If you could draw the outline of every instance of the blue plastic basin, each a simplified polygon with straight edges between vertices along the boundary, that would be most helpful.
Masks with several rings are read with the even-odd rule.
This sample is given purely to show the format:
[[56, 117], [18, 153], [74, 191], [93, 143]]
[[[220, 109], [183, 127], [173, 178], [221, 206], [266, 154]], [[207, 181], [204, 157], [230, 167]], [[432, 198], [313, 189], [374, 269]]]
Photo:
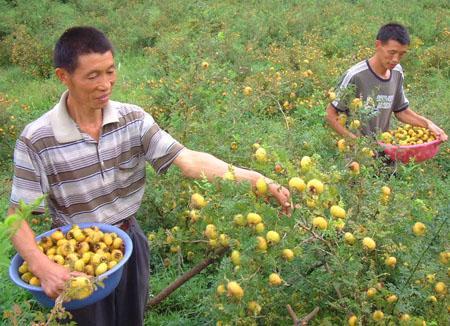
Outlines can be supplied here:
[[[101, 231], [110, 233], [115, 232], [123, 241], [125, 248], [125, 252], [123, 258], [110, 270], [100, 276], [105, 287], [98, 286], [92, 295], [82, 300], [77, 300], [75, 299], [65, 303], [62, 305], [68, 310], [75, 310], [92, 304], [108, 296], [117, 286], [121, 278], [124, 265], [128, 260], [131, 255], [133, 248], [132, 242], [128, 234], [119, 228], [111, 225], [99, 223], [82, 223], [78, 224], [81, 229], [93, 226], [97, 226]], [[46, 295], [41, 287], [31, 285], [23, 281], [20, 277], [18, 270], [19, 266], [23, 263], [23, 258], [17, 253], [12, 259], [9, 269], [9, 275], [15, 284], [30, 291], [39, 303], [46, 307], [54, 307], [55, 301]], [[53, 229], [42, 234], [36, 237], [36, 240], [40, 240], [43, 236], [50, 236], [56, 229]], [[57, 229], [60, 229], [65, 233], [69, 231], [72, 225], [67, 225]]]

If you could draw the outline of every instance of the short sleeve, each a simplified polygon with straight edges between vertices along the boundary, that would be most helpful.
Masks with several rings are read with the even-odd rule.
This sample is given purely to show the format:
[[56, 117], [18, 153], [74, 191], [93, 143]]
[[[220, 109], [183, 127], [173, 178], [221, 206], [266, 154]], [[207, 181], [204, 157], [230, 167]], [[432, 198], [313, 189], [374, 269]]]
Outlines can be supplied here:
[[[14, 171], [12, 188], [10, 200], [11, 204], [17, 205], [21, 199], [27, 204], [30, 204], [45, 193], [45, 182], [42, 171], [43, 170], [40, 158], [32, 149], [31, 145], [27, 139], [21, 137], [16, 142], [14, 153]], [[45, 203], [42, 201], [37, 211], [44, 212], [45, 208]]]
[[[349, 89], [355, 85], [354, 76], [348, 70], [341, 78], [336, 88], [337, 89], [336, 94], [336, 99], [331, 102], [331, 104], [337, 111], [342, 112], [349, 112], [348, 106], [349, 100], [348, 102], [349, 96]], [[351, 94], [351, 98], [355, 98], [355, 94]]]
[[404, 74], [403, 76], [403, 71], [400, 67], [400, 73], [399, 84], [396, 91], [395, 98], [393, 105], [393, 112], [400, 112], [408, 108], [409, 107], [409, 103], [407, 98], [406, 97], [403, 86]]
[[158, 174], [163, 173], [167, 170], [184, 147], [169, 134], [160, 128], [154, 120], [148, 113], [144, 113], [144, 119], [141, 132], [141, 137], [145, 158], [153, 167]]

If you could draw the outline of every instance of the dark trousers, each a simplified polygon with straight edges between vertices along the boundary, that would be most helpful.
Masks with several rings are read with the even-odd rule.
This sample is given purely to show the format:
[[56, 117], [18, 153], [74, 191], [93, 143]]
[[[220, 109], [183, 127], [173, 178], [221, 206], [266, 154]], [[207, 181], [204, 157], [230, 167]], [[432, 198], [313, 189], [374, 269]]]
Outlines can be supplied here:
[[121, 279], [116, 289], [109, 296], [94, 304], [80, 309], [69, 311], [73, 315], [73, 319], [79, 326], [124, 326], [143, 326], [145, 309], [148, 297], [149, 265], [149, 249], [147, 239], [142, 230], [133, 217], [127, 231], [133, 243], [133, 251], [128, 261], [125, 265]]

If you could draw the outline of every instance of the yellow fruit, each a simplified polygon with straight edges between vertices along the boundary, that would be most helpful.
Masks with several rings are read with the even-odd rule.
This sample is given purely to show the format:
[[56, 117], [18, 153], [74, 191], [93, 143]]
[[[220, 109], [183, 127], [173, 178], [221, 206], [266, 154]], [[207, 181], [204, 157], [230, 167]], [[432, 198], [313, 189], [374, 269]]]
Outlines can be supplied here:
[[392, 136], [389, 132], [383, 132], [380, 137], [380, 138], [382, 142], [390, 144], [393, 141]]
[[82, 276], [78, 276], [70, 280], [70, 286], [69, 290], [68, 295], [71, 299], [76, 299], [81, 300], [86, 298], [92, 294], [94, 290], [92, 282], [86, 277]]
[[294, 258], [294, 252], [290, 249], [283, 249], [282, 253], [282, 257], [286, 260], [288, 261], [292, 261]]
[[207, 203], [203, 196], [197, 193], [193, 193], [191, 197], [191, 206], [195, 209], [200, 209], [206, 206], [207, 204]]
[[389, 303], [393, 303], [397, 301], [398, 299], [399, 298], [395, 295], [389, 295], [386, 299], [387, 302]]
[[441, 252], [439, 255], [439, 259], [440, 263], [444, 264], [445, 265], [449, 263], [450, 257], [450, 252]]
[[435, 274], [428, 274], [427, 273], [426, 278], [429, 283], [434, 283], [435, 279]]
[[435, 292], [439, 294], [445, 294], [447, 291], [447, 287], [445, 283], [443, 282], [437, 282], [435, 285]]
[[255, 227], [255, 231], [258, 233], [262, 233], [264, 231], [265, 227], [264, 223], [258, 223]]
[[237, 282], [233, 281], [229, 281], [227, 285], [227, 289], [228, 295], [235, 298], [240, 299], [244, 296], [244, 292], [240, 285]]
[[338, 119], [339, 123], [341, 126], [345, 126], [345, 125], [347, 121], [347, 117], [348, 119], [347, 115], [342, 113], [343, 114], [339, 114]]
[[114, 268], [118, 263], [117, 261], [113, 260], [111, 261], [109, 261], [108, 264], [108, 270], [110, 270]]
[[328, 223], [325, 218], [321, 217], [314, 217], [312, 222], [313, 226], [321, 230], [323, 230], [327, 229]]
[[410, 315], [405, 313], [406, 314], [402, 314], [399, 319], [402, 321], [409, 321], [411, 319]]
[[219, 238], [219, 242], [222, 247], [228, 247], [229, 245], [229, 239], [228, 235], [224, 234], [220, 234]]
[[344, 235], [344, 240], [347, 244], [352, 245], [356, 242], [356, 239], [352, 233], [348, 232], [347, 231]]
[[433, 303], [437, 302], [437, 300], [436, 296], [432, 295], [428, 296], [427, 300]]
[[250, 301], [247, 306], [247, 308], [250, 314], [253, 315], [258, 315], [260, 312], [262, 308], [261, 307], [256, 301]]
[[94, 266], [90, 264], [89, 264], [85, 266], [84, 271], [85, 274], [93, 276], [95, 272]]
[[358, 120], [353, 120], [352, 122], [351, 120], [350, 127], [350, 128], [355, 129], [359, 129], [361, 125], [361, 122]]
[[64, 235], [62, 231], [58, 229], [59, 230], [54, 231], [51, 235], [52, 236], [50, 236], [52, 240], [56, 242], [64, 238]]
[[216, 292], [219, 296], [220, 295], [224, 294], [226, 291], [225, 286], [222, 284], [221, 284], [217, 287]]
[[60, 265], [64, 265], [65, 261], [64, 262], [64, 257], [60, 255], [54, 255], [52, 258], [52, 260], [56, 263]]
[[234, 181], [236, 180], [236, 178], [233, 172], [232, 171], [228, 171], [226, 172], [225, 172], [222, 178], [225, 180]]
[[28, 272], [28, 264], [25, 260], [21, 265], [22, 266], [19, 266], [18, 270], [20, 274], [24, 274], [24, 273]]
[[115, 249], [119, 249], [121, 248], [123, 244], [123, 240], [119, 237], [118, 237], [113, 240], [112, 248], [113, 247]]
[[353, 315], [349, 317], [348, 322], [348, 326], [356, 326], [357, 324], [358, 318], [354, 315]]
[[372, 316], [375, 321], [381, 321], [384, 317], [384, 313], [380, 310], [376, 310], [373, 314]]
[[350, 106], [350, 108], [354, 109], [358, 109], [362, 107], [362, 100], [359, 98], [354, 98], [351, 103]]
[[412, 229], [413, 233], [417, 236], [423, 236], [425, 234], [426, 228], [425, 224], [424, 224], [420, 222], [416, 222], [413, 227]]
[[25, 272], [25, 273], [21, 275], [21, 278], [24, 282], [29, 283], [29, 282], [33, 276], [34, 275], [30, 272]]
[[205, 229], [204, 234], [208, 239], [216, 239], [217, 237], [217, 230], [215, 225], [213, 224], [208, 224]]
[[339, 141], [338, 139], [337, 146], [339, 151], [341, 152], [345, 152], [347, 149], [347, 147], [345, 139], [340, 139]]
[[275, 273], [273, 273], [269, 275], [269, 284], [273, 286], [277, 286], [281, 285], [283, 280], [282, 279], [279, 274]]
[[314, 194], [319, 194], [323, 192], [324, 188], [324, 186], [322, 182], [317, 179], [312, 179], [307, 183], [307, 187], [308, 191]]
[[244, 226], [246, 225], [246, 221], [245, 217], [241, 214], [238, 214], [234, 216], [233, 221], [235, 225], [240, 226]]
[[317, 204], [315, 200], [310, 198], [308, 198], [307, 197], [306, 202], [307, 207], [312, 208], [316, 207], [316, 203]]
[[248, 96], [252, 94], [252, 88], [248, 86], [244, 87], [243, 91], [244, 95]]
[[385, 265], [389, 267], [394, 268], [396, 266], [397, 260], [395, 257], [391, 256], [385, 259]]
[[265, 177], [260, 177], [257, 181], [255, 186], [256, 186], [257, 193], [260, 195], [263, 195], [267, 193], [268, 187], [268, 186], [264, 178]]
[[267, 243], [266, 239], [260, 236], [258, 236], [257, 239], [258, 243], [257, 244], [257, 249], [264, 252], [265, 251], [267, 250]]
[[331, 205], [330, 211], [331, 215], [335, 218], [339, 218], [344, 219], [346, 216], [346, 211], [341, 207], [337, 205], [333, 205], [332, 207]]
[[255, 155], [256, 160], [260, 162], [266, 162], [267, 160], [267, 153], [265, 149], [261, 147], [256, 150]]
[[96, 276], [100, 275], [104, 273], [108, 270], [108, 265], [104, 262], [101, 263], [97, 266], [95, 270], [95, 274]]
[[332, 91], [329, 91], [327, 94], [327, 96], [329, 100], [330, 101], [334, 101], [336, 98], [336, 93]]
[[362, 242], [364, 249], [368, 250], [369, 251], [373, 251], [376, 247], [376, 243], [373, 239], [369, 237], [365, 237]]
[[262, 222], [262, 218], [259, 214], [253, 213], [248, 213], [247, 218], [247, 223], [250, 225], [257, 225], [257, 224]]
[[374, 157], [375, 155], [375, 153], [373, 152], [374, 151], [366, 147], [363, 147], [361, 151], [362, 151], [362, 153], [368, 157]]
[[377, 291], [377, 289], [372, 287], [373, 288], [369, 288], [367, 291], [367, 295], [370, 299], [371, 298], [376, 295]]
[[352, 173], [356, 175], [360, 173], [360, 166], [358, 162], [354, 161], [350, 163], [349, 168], [350, 169]]
[[205, 61], [203, 61], [201, 65], [203, 69], [207, 69], [209, 67], [209, 63]]
[[382, 194], [386, 196], [389, 196], [391, 193], [391, 189], [387, 186], [383, 186], [381, 189]]
[[233, 250], [230, 257], [232, 262], [235, 266], [240, 265], [240, 255], [239, 251], [235, 250]]
[[84, 270], [85, 264], [84, 260], [80, 259], [76, 261], [75, 260], [74, 266], [74, 270], [76, 271], [83, 272]]
[[312, 164], [313, 163], [311, 158], [308, 156], [303, 156], [300, 162], [300, 166], [302, 170], [306, 172], [307, 171], [311, 168]]
[[33, 276], [29, 281], [29, 283], [30, 285], [39, 286], [41, 285], [39, 278], [38, 278], [35, 276]]
[[275, 231], [268, 231], [266, 235], [267, 242], [270, 244], [275, 244], [279, 243], [280, 239], [280, 235]]
[[294, 177], [289, 180], [289, 188], [291, 189], [295, 189], [300, 192], [304, 191], [306, 189], [306, 185], [303, 179], [302, 179], [298, 177]]

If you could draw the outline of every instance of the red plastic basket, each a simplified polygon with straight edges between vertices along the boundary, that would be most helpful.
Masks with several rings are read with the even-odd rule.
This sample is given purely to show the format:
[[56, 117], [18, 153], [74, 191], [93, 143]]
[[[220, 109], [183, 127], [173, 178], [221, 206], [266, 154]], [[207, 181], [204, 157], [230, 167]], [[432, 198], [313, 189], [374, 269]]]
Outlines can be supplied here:
[[416, 162], [420, 162], [424, 161], [433, 157], [437, 154], [439, 150], [440, 144], [443, 140], [437, 139], [430, 142], [414, 145], [408, 145], [404, 146], [387, 144], [379, 141], [378, 144], [383, 148], [385, 153], [393, 160], [397, 161], [398, 160], [403, 163], [407, 163], [411, 160], [414, 160]]

